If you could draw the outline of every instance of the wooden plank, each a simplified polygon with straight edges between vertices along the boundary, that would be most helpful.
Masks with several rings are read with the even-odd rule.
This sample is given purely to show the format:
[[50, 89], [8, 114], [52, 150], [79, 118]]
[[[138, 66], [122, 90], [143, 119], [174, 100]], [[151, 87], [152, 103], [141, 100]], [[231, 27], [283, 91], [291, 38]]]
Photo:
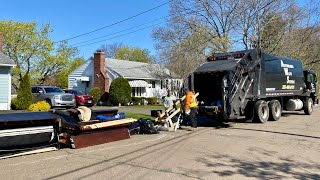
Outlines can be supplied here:
[[170, 115], [164, 120], [168, 122], [169, 122], [169, 126], [172, 127], [173, 124], [171, 118], [172, 120], [172, 116], [173, 117], [178, 113], [179, 113], [181, 109], [179, 108], [177, 109]]
[[[180, 109], [182, 108], [178, 108], [166, 118], [165, 121], [169, 123], [169, 127], [173, 127], [173, 124], [171, 118], [172, 120], [172, 116], [173, 117], [182, 110]], [[195, 96], [196, 97], [200, 94], [198, 93], [196, 93]], [[176, 131], [176, 128], [173, 129]]]
[[[165, 111], [158, 117], [154, 120], [157, 121], [162, 118], [172, 110], [174, 109], [174, 106], [169, 107], [166, 111]], [[175, 102], [175, 106], [179, 105], [181, 102], [182, 101], [184, 100], [186, 96], [183, 96], [183, 97]]]
[[126, 124], [131, 123], [137, 121], [136, 119], [128, 118], [127, 119], [123, 119], [110, 121], [101, 122], [88, 125], [84, 125], [79, 128], [84, 131], [87, 130], [89, 130], [103, 128], [117, 126], [124, 124], [122, 125], [128, 125]]
[[[169, 108], [157, 118], [155, 120], [157, 121], [162, 118], [169, 112], [174, 109], [174, 106], [172, 106]], [[181, 102], [182, 101], [184, 100], [186, 96], [183, 96], [181, 99], [175, 102], [175, 106], [179, 105]], [[196, 97], [200, 94], [198, 93], [196, 93], [195, 96]]]

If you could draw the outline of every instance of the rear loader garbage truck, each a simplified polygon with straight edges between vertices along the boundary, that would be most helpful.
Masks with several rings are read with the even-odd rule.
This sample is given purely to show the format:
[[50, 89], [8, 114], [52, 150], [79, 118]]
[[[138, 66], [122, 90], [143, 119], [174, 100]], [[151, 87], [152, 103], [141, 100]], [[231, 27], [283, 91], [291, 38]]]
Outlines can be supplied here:
[[214, 54], [208, 58], [206, 63], [204, 63], [194, 70], [188, 77], [184, 83], [184, 87], [191, 89], [199, 93], [198, 99], [199, 103], [199, 112], [208, 116], [216, 116], [222, 119], [231, 119], [244, 116], [254, 121], [264, 123], [269, 120], [276, 121], [280, 119], [283, 110], [293, 111], [304, 110], [305, 114], [310, 115], [313, 110], [313, 104], [318, 103], [317, 94], [317, 77], [315, 71], [309, 70], [303, 71], [301, 61], [271, 55], [258, 49], [252, 49], [243, 51]]

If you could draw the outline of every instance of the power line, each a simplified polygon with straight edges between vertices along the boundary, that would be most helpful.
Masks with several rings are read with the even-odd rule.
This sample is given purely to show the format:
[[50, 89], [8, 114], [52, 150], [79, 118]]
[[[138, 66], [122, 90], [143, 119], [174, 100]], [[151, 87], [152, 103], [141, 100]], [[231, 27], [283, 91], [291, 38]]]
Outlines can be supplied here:
[[87, 35], [101, 30], [107, 28], [124, 22], [137, 17], [148, 12], [152, 11], [161, 7], [165, 5], [170, 3], [170, 2], [174, 0], [170, 0], [166, 2], [152, 8], [145, 11], [141, 12], [137, 14], [121, 20], [116, 22], [102, 27], [88, 32], [77, 35], [76, 35], [72, 37], [55, 42], [56, 43], [73, 39]]
[[90, 45], [102, 42], [113, 39], [128, 35], [139, 31], [153, 27], [156, 25], [162, 24], [163, 22], [155, 24], [142, 28], [132, 31], [131, 31], [127, 33], [122, 34], [117, 36], [115, 36], [111, 38], [101, 40], [90, 43], [84, 44], [85, 45], [73, 46], [74, 47], [79, 47], [77, 48]]
[[[98, 37], [91, 39], [83, 41], [70, 45], [70, 46], [74, 46], [80, 44], [81, 44], [92, 41], [106, 37], [110, 36], [124, 32], [126, 32], [126, 31], [134, 29], [145, 25], [150, 24], [157, 21], [161, 20], [169, 16], [165, 16], [160, 18], [159, 18], [152, 21], [135, 26], [122, 30], [109, 34]], [[157, 23], [160, 24], [162, 23]], [[158, 24], [153, 24], [156, 25]]]
[[[73, 47], [78, 48], [76, 47], [81, 47], [97, 43], [113, 39], [127, 35], [143, 30], [154, 26], [160, 24], [164, 23], [166, 20], [165, 18], [170, 17], [173, 15], [168, 15], [157, 19], [135, 26], [119, 31], [109, 34], [105, 35], [95, 38], [83, 41], [70, 45], [67, 46], [69, 47]], [[164, 21], [160, 23], [154, 24], [150, 26], [133, 31], [120, 35], [110, 38], [95, 42], [91, 43], [89, 43], [82, 45], [78, 45], [81, 44], [95, 40], [100, 39], [104, 37], [107, 37], [113, 35], [130, 30], [142, 26], [161, 20], [162, 19], [164, 19], [165, 21]], [[53, 50], [54, 52], [58, 50], [59, 49], [58, 47]], [[191, 13], [187, 13], [185, 15], [189, 14]], [[77, 45], [79, 46], [76, 46]]]

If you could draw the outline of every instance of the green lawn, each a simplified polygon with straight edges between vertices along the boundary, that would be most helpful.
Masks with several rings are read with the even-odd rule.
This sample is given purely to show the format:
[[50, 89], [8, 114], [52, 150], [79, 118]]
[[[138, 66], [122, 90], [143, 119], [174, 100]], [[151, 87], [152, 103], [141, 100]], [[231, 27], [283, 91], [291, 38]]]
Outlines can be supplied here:
[[164, 108], [164, 106], [162, 105], [131, 105], [133, 106], [129, 105], [131, 106], [119, 106], [121, 107], [115, 106], [95, 106], [91, 107], [94, 109], [98, 109], [113, 108], [140, 108], [152, 110], [156, 109], [159, 110], [163, 110]]
[[163, 110], [164, 108], [164, 106], [162, 105], [134, 105], [132, 106], [124, 106], [122, 107], [135, 108], [140, 108], [153, 110], [156, 109]]
[[152, 120], [153, 122], [155, 119], [156, 118], [149, 115], [134, 113], [132, 113], [128, 112], [127, 114], [126, 112], [126, 117], [129, 118], [137, 119], [142, 118], [148, 118]]

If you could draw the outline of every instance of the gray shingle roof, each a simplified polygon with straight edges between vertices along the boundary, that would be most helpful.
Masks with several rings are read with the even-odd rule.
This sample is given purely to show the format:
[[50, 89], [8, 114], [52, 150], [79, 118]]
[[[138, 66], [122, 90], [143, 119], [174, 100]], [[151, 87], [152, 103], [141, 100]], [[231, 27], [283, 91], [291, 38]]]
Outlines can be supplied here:
[[0, 65], [13, 66], [15, 66], [16, 65], [14, 61], [12, 60], [6, 55], [0, 52]]
[[151, 64], [139, 62], [131, 61], [121, 60], [106, 58], [106, 67], [111, 69], [116, 72], [120, 75], [125, 78], [132, 79], [160, 79], [160, 76], [170, 76], [170, 72], [168, 69], [160, 67], [160, 65], [156, 64]]

